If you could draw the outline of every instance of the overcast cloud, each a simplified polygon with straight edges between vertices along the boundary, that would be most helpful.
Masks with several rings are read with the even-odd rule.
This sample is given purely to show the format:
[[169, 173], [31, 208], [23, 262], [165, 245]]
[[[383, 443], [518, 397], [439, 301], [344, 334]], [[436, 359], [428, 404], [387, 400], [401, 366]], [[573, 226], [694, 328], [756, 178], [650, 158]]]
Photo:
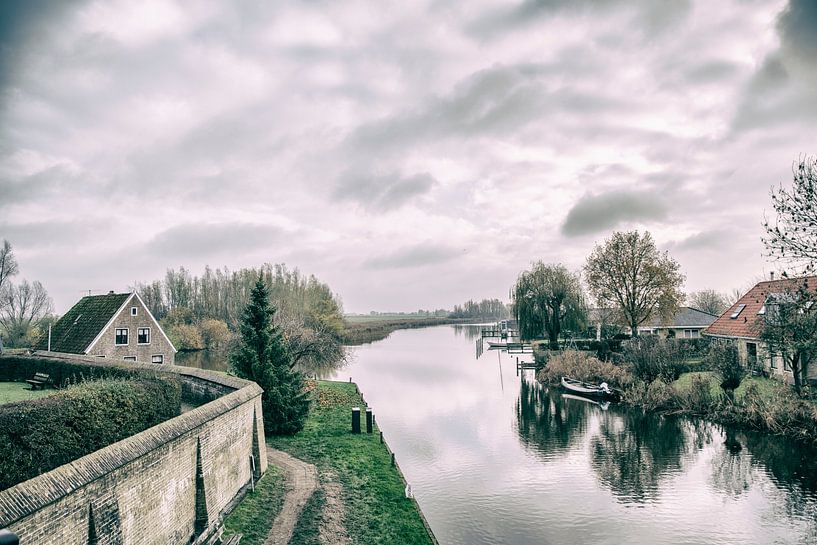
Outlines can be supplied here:
[[402, 2], [220, 2], [213, 0], [84, 0], [41, 2], [11, 0], [0, 3], [0, 233], [14, 244], [23, 277], [42, 281], [64, 313], [84, 290], [123, 290], [134, 283], [162, 277], [167, 267], [241, 267], [281, 261], [326, 280], [342, 297], [347, 311], [450, 307], [470, 297], [504, 297], [520, 270], [539, 258], [579, 269], [588, 253], [614, 229], [646, 229], [682, 263], [689, 291], [710, 288], [726, 291], [774, 268], [762, 258], [761, 218], [770, 207], [769, 187], [790, 180], [791, 163], [801, 154], [817, 152], [817, 3], [809, 0], [544, 1]]

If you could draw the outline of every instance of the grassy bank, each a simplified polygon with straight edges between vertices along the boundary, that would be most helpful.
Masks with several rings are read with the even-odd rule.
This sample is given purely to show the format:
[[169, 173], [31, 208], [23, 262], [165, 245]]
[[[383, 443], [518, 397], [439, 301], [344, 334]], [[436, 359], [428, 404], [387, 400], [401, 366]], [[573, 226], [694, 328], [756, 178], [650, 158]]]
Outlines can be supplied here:
[[285, 481], [280, 469], [270, 465], [268, 470], [257, 483], [254, 492], [248, 492], [240, 504], [224, 521], [225, 535], [242, 534], [241, 545], [262, 545], [266, 540], [274, 519], [282, 507], [284, 496], [286, 492]]
[[473, 323], [473, 321], [464, 319], [438, 318], [424, 318], [420, 317], [410, 318], [391, 318], [357, 316], [345, 318], [345, 328], [341, 336], [341, 342], [346, 345], [358, 345], [375, 342], [384, 339], [396, 329], [409, 329], [451, 324], [462, 324]]
[[[405, 485], [396, 468], [391, 465], [390, 455], [379, 440], [379, 433], [353, 435], [350, 431], [351, 408], [357, 406], [365, 410], [365, 405], [354, 384], [346, 383], [318, 381], [315, 391], [315, 400], [304, 429], [292, 437], [268, 437], [268, 442], [274, 447], [317, 466], [323, 483], [329, 478], [343, 486], [342, 499], [345, 509], [345, 525], [352, 542], [358, 544], [388, 544], [403, 545], [432, 543], [415, 502], [405, 497]], [[315, 505], [309, 506], [295, 532], [292, 543], [313, 543], [316, 525], [322, 497], [312, 498]]]
[[699, 358], [682, 362], [681, 367], [693, 370], [680, 373], [677, 379], [668, 381], [657, 378], [648, 383], [638, 379], [629, 363], [618, 364], [602, 361], [586, 353], [564, 352], [557, 356], [551, 356], [547, 365], [537, 373], [537, 378], [545, 384], [558, 385], [561, 376], [569, 376], [593, 383], [604, 381], [622, 392], [622, 402], [651, 412], [699, 417], [712, 421], [783, 436], [811, 444], [817, 444], [817, 404], [809, 399], [797, 396], [793, 389], [780, 381], [768, 378], [745, 376], [733, 392], [725, 392], [721, 387], [720, 373], [705, 369], [705, 362]]

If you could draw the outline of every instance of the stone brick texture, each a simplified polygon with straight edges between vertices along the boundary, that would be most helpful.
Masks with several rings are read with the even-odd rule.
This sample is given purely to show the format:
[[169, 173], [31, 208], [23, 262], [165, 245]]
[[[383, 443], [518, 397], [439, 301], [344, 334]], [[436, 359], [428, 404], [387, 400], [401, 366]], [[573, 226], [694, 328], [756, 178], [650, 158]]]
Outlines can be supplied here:
[[[162, 355], [164, 364], [173, 365], [175, 361], [175, 352], [172, 346], [161, 332], [159, 326], [150, 316], [148, 311], [137, 297], [132, 297], [111, 323], [109, 327], [103, 331], [100, 337], [90, 348], [89, 355], [102, 356], [122, 361], [124, 357], [136, 356], [139, 363], [152, 363], [152, 355]], [[127, 345], [116, 345], [116, 330], [120, 328], [127, 328], [129, 333]], [[150, 328], [150, 344], [138, 344], [138, 328]], [[131, 316], [131, 307], [137, 307], [137, 316]]]
[[[96, 543], [100, 545], [176, 545], [205, 543], [216, 533], [228, 509], [252, 481], [252, 456], [259, 474], [267, 469], [264, 435], [261, 405], [261, 388], [254, 383], [198, 369], [164, 366], [161, 371], [180, 374], [182, 380], [205, 404], [182, 415], [39, 476], [0, 492], [0, 528], [6, 527], [18, 534], [21, 545], [63, 545]], [[207, 512], [207, 526], [202, 533], [195, 531], [197, 447], [199, 443]], [[86, 357], [81, 359], [88, 365], [113, 365]], [[154, 373], [156, 366], [136, 364]]]

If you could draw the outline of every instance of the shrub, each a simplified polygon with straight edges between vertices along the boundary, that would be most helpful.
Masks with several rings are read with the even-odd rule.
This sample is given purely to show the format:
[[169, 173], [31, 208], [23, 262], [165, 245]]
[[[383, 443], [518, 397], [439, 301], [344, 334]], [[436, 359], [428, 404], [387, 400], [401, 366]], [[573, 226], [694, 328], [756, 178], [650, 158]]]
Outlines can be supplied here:
[[139, 376], [140, 371], [123, 367], [97, 366], [62, 360], [22, 356], [5, 356], [0, 359], [0, 381], [23, 381], [32, 377], [35, 373], [40, 372], [48, 374], [54, 386], [59, 387], [88, 380], [99, 379], [128, 378]]
[[713, 395], [709, 380], [701, 375], [696, 375], [692, 377], [690, 387], [680, 391], [676, 388], [673, 388], [676, 398], [676, 403], [679, 408], [688, 413], [698, 415], [706, 415], [711, 413], [719, 407], [721, 402], [717, 395]]
[[181, 382], [174, 378], [143, 379], [109, 380], [82, 383], [39, 399], [0, 405], [0, 442], [3, 446], [0, 456], [0, 490], [12, 486], [151, 427], [180, 413]]
[[706, 360], [712, 369], [719, 373], [721, 379], [720, 386], [731, 398], [735, 389], [739, 386], [745, 375], [746, 371], [740, 360], [737, 346], [731, 343], [715, 343], [710, 346]]
[[677, 408], [678, 404], [675, 390], [669, 385], [660, 379], [656, 379], [650, 383], [639, 381], [626, 391], [623, 399], [626, 403], [644, 408], [650, 410], [672, 410]]
[[631, 365], [634, 376], [644, 382], [649, 384], [658, 379], [668, 384], [677, 379], [685, 369], [684, 362], [684, 354], [678, 341], [671, 339], [661, 339], [656, 336], [649, 335], [632, 339], [624, 345], [624, 359]]
[[609, 362], [602, 361], [587, 352], [571, 351], [564, 351], [559, 353], [552, 353], [549, 362], [538, 374], [538, 380], [552, 384], [559, 384], [562, 376], [568, 376], [575, 379], [590, 382], [606, 382], [611, 386], [617, 388], [624, 388], [633, 380], [627, 369]]
[[182, 324], [171, 325], [167, 331], [169, 337], [174, 346], [179, 350], [199, 350], [204, 348], [204, 343], [199, 329], [195, 325], [180, 323]]

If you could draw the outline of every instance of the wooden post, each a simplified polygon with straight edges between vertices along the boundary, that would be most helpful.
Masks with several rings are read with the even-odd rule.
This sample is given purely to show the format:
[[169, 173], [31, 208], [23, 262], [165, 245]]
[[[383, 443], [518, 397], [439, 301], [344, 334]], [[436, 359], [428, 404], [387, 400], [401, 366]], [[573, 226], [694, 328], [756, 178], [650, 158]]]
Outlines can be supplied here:
[[373, 432], [373, 415], [371, 407], [367, 407], [366, 410], [366, 430], [369, 435]]
[[382, 444], [384, 441], [383, 434], [382, 430], [379, 435], [380, 435], [380, 443]]
[[391, 465], [394, 466], [396, 465], [395, 455], [392, 451], [391, 456]]
[[361, 433], [360, 410], [359, 406], [352, 408], [352, 432], [357, 434]]

